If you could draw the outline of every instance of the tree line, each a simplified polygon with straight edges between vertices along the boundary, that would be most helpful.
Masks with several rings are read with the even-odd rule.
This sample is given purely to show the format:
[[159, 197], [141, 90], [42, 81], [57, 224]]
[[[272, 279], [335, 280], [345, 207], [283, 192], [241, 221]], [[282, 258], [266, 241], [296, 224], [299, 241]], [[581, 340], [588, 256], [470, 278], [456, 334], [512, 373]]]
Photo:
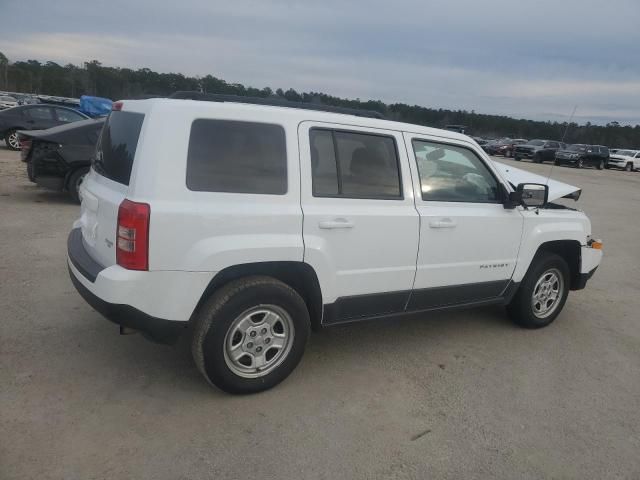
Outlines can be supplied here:
[[43, 63], [36, 60], [10, 62], [0, 51], [0, 90], [77, 98], [84, 94], [116, 99], [137, 98], [148, 96], [165, 96], [179, 90], [200, 91], [210, 93], [260, 97], [276, 97], [290, 100], [377, 111], [390, 119], [440, 128], [451, 124], [466, 125], [469, 133], [475, 136], [496, 137], [559, 139], [564, 138], [567, 143], [583, 143], [598, 144], [624, 148], [640, 148], [640, 126], [622, 126], [615, 122], [599, 125], [527, 120], [498, 115], [481, 114], [474, 111], [438, 109], [400, 103], [387, 104], [378, 100], [345, 99], [319, 92], [298, 92], [291, 88], [273, 90], [269, 87], [257, 88], [229, 82], [211, 75], [192, 77], [177, 73], [159, 73], [146, 68], [135, 69], [104, 66], [97, 60], [88, 61], [81, 66], [70, 64], [62, 65], [49, 61]]

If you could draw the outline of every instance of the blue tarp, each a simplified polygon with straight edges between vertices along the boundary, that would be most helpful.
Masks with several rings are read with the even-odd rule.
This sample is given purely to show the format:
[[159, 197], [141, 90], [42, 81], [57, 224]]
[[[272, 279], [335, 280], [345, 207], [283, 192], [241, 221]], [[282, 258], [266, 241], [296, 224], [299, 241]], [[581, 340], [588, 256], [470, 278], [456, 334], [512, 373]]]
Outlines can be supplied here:
[[105, 98], [84, 95], [80, 97], [80, 105], [79, 110], [83, 113], [91, 117], [94, 117], [107, 115], [111, 112], [113, 101], [109, 99]]

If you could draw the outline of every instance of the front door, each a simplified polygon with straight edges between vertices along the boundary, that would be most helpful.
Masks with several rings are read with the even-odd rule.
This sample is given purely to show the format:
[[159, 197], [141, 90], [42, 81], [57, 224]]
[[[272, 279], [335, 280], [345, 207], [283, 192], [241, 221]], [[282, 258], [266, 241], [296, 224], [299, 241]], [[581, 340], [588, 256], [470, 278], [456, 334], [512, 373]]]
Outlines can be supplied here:
[[476, 146], [467, 142], [405, 133], [406, 148], [410, 153], [417, 207], [421, 220], [419, 249], [415, 285], [407, 310], [423, 310], [451, 305], [487, 301], [501, 297], [507, 287], [516, 265], [523, 227], [523, 217], [517, 209], [505, 209], [503, 205], [503, 192], [499, 185], [498, 175]]
[[303, 214], [304, 261], [313, 267], [320, 280], [324, 306], [323, 323], [339, 322], [403, 311], [408, 301], [416, 270], [416, 257], [418, 249], [419, 219], [414, 203], [409, 164], [404, 147], [402, 133], [378, 129], [304, 121], [299, 128], [301, 187], [301, 198]]

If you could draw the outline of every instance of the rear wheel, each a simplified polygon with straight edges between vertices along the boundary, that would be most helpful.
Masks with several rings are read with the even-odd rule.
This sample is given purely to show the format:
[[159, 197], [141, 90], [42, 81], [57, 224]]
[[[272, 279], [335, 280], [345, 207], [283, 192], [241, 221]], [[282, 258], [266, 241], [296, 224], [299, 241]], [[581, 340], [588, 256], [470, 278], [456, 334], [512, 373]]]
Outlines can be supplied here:
[[569, 288], [570, 271], [566, 261], [561, 257], [552, 253], [542, 252], [537, 254], [523, 280], [515, 297], [507, 307], [507, 311], [511, 319], [517, 324], [526, 328], [540, 328], [550, 324], [560, 313], [567, 299]]
[[559, 166], [560, 165], [560, 161], [556, 159], [555, 161], [554, 159], [554, 164], [555, 166]]
[[89, 170], [88, 168], [80, 168], [75, 171], [70, 175], [67, 186], [69, 193], [74, 201], [77, 203], [81, 203], [80, 194], [80, 188], [84, 179], [87, 174]]
[[229, 393], [253, 393], [269, 389], [281, 382], [295, 369], [303, 354], [310, 332], [310, 320], [306, 304], [296, 291], [284, 283], [270, 277], [256, 276], [233, 281], [214, 294], [198, 311], [192, 343], [192, 351], [195, 362], [201, 372], [210, 383]]
[[8, 148], [15, 151], [20, 149], [20, 145], [18, 137], [17, 131], [13, 129], [9, 130], [5, 133], [5, 142]]
[[580, 169], [584, 168], [584, 163], [583, 159], [578, 159], [576, 163], [576, 167]]
[[521, 157], [516, 155], [514, 158], [516, 161], [521, 161]]
[[600, 160], [597, 166], [597, 169], [600, 170], [604, 169], [605, 164], [604, 160]]
[[542, 163], [543, 161], [542, 156], [539, 154], [535, 154], [533, 158], [534, 162], [537, 163]]

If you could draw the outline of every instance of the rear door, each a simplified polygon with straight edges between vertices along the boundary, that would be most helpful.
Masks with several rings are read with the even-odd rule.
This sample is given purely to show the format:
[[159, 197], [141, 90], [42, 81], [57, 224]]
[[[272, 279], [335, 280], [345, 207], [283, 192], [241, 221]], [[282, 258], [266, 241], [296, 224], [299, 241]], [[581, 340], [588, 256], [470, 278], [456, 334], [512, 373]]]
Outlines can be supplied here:
[[299, 126], [301, 185], [301, 200], [303, 212], [304, 260], [314, 268], [322, 286], [323, 303], [327, 306], [323, 319], [325, 323], [347, 321], [383, 314], [403, 311], [407, 303], [415, 275], [419, 228], [419, 218], [415, 208], [408, 161], [401, 132], [336, 124], [304, 122]]
[[502, 295], [510, 280], [516, 265], [523, 227], [523, 217], [517, 209], [504, 209], [499, 177], [494, 169], [471, 143], [424, 135], [405, 133], [406, 148], [412, 156], [411, 164], [416, 194], [416, 205], [421, 218], [420, 241], [414, 289], [408, 306], [408, 310], [420, 310], [493, 299]]
[[54, 114], [53, 108], [46, 106], [36, 106], [26, 109], [25, 111], [27, 119], [28, 129], [47, 129], [57, 125], [58, 123]]
[[128, 111], [113, 111], [105, 122], [96, 150], [96, 156], [90, 173], [83, 182], [81, 189], [81, 216], [79, 222], [83, 235], [83, 239], [89, 253], [100, 263], [105, 266], [116, 264], [115, 247], [118, 209], [128, 192], [131, 173], [145, 115], [141, 113]]

